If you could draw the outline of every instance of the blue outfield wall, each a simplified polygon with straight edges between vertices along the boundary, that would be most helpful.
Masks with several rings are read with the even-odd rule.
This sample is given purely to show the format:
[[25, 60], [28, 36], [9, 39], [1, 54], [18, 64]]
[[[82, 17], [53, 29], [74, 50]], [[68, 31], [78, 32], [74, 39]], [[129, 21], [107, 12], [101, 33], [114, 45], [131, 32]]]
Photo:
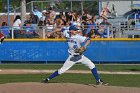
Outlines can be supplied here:
[[[0, 61], [47, 61], [55, 61], [59, 63], [60, 61], [64, 61], [67, 59], [68, 55], [67, 48], [68, 50], [67, 42], [66, 44], [65, 40], [59, 41], [40, 41], [21, 41], [23, 40], [10, 41], [6, 40], [3, 44], [0, 45]], [[94, 62], [116, 62], [135, 62], [140, 63], [140, 40], [95, 40], [95, 41], [93, 40], [87, 48], [87, 49], [84, 54], [86, 56]]]

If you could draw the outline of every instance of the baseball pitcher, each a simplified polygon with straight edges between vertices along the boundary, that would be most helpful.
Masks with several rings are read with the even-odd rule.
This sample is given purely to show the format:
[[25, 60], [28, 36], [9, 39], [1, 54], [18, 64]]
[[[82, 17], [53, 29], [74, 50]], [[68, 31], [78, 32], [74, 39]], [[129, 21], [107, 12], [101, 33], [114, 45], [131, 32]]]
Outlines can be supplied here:
[[[69, 33], [67, 29], [65, 33], [65, 30], [62, 31], [64, 34], [67, 40], [68, 46], [69, 47], [68, 50], [69, 55], [67, 59], [61, 68], [56, 71], [53, 73], [48, 77], [42, 80], [44, 81], [41, 82], [45, 83], [49, 83], [47, 82], [49, 81], [53, 78], [65, 72], [69, 69], [75, 64], [77, 63], [81, 63], [87, 66], [91, 71], [96, 80], [96, 84], [99, 85], [107, 85], [107, 83], [103, 82], [100, 78], [95, 67], [95, 64], [93, 62], [83, 55], [83, 53], [86, 49], [90, 42], [90, 39], [87, 37], [82, 36], [78, 34], [77, 30], [80, 30], [78, 29], [74, 26], [70, 26], [69, 29]], [[81, 43], [84, 43], [84, 46], [81, 46]]]

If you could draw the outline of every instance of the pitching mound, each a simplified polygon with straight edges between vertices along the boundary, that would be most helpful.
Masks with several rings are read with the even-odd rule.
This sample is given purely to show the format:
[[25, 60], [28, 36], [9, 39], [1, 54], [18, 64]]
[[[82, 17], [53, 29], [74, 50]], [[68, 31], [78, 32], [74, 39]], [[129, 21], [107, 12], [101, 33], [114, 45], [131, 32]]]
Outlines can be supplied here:
[[140, 93], [140, 88], [136, 88], [120, 87], [105, 86], [101, 86], [87, 85], [80, 84], [66, 83], [48, 83], [50, 84], [36, 83], [31, 82], [29, 83], [14, 83], [0, 84], [0, 93]]

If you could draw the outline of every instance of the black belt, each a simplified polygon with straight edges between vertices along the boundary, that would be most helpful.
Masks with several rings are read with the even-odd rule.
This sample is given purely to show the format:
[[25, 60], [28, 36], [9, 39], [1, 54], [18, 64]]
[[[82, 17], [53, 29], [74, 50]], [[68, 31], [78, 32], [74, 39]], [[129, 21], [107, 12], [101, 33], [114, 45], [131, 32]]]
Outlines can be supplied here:
[[[81, 54], [77, 55], [73, 55], [74, 56], [81, 56], [83, 54], [79, 55]], [[69, 53], [69, 55], [71, 55], [73, 54]]]

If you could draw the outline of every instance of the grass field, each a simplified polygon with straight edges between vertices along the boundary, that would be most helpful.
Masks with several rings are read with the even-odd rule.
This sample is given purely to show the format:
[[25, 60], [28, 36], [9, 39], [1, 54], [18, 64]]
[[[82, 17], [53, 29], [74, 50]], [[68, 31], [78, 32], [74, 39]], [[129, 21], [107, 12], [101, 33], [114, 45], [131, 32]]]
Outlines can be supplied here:
[[[0, 64], [0, 69], [47, 69], [51, 70], [54, 69], [58, 69], [64, 64]], [[95, 64], [97, 69], [101, 71], [140, 71], [140, 64]], [[75, 65], [70, 69], [73, 70], [89, 70], [87, 67], [81, 64], [77, 64]]]
[[[132, 75], [126, 74], [128, 75], [112, 74], [100, 74], [100, 77], [104, 80], [108, 82], [111, 86], [117, 86], [134, 87], [140, 87], [140, 82], [139, 84], [140, 79], [140, 75]], [[45, 77], [49, 75], [50, 74], [44, 75], [46, 74], [38, 74], [0, 74], [0, 83], [18, 82], [39, 82]], [[90, 84], [95, 84], [95, 80], [91, 74], [69, 74], [65, 73], [55, 78], [50, 81], [52, 83], [56, 82], [59, 83], [61, 82], [66, 83], [68, 82], [71, 83]], [[47, 69], [54, 70], [58, 69], [63, 65], [61, 64], [27, 64], [0, 64], [0, 69]], [[140, 65], [136, 64], [127, 65], [121, 64], [111, 65], [110, 63], [109, 65], [105, 64], [96, 64], [98, 71], [132, 71], [137, 72], [135, 71], [140, 71]], [[82, 65], [78, 64], [71, 68], [71, 70], [88, 70], [88, 68]]]

